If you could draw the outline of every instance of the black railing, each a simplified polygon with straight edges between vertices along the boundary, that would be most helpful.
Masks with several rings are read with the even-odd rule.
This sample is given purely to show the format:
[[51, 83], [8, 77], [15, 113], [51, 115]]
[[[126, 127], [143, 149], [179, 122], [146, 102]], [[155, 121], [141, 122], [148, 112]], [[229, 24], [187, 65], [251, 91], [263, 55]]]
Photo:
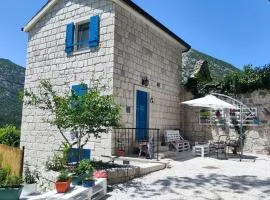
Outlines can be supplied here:
[[113, 135], [115, 143], [114, 149], [115, 155], [120, 156], [126, 156], [135, 155], [140, 156], [144, 155], [150, 159], [154, 158], [159, 159], [160, 131], [159, 129], [149, 128], [117, 128], [113, 130]]

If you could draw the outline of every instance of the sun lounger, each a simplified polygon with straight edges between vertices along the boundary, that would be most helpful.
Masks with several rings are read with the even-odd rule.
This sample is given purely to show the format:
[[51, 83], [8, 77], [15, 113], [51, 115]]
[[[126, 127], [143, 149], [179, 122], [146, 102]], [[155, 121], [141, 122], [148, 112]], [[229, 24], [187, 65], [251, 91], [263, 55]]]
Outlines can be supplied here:
[[190, 150], [190, 145], [189, 141], [185, 140], [180, 134], [179, 130], [165, 130], [165, 135], [164, 133], [165, 139], [165, 143], [168, 145], [169, 149], [169, 150], [173, 150], [179, 152], [187, 151]]

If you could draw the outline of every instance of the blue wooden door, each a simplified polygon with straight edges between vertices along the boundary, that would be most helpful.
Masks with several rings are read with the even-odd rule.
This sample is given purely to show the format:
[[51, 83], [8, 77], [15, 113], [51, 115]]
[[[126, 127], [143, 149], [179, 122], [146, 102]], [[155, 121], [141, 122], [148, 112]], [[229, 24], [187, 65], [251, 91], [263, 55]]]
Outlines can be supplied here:
[[148, 127], [148, 115], [149, 111], [148, 104], [148, 93], [143, 91], [137, 90], [136, 95], [137, 99], [136, 100], [136, 137], [136, 141], [139, 141], [148, 140], [148, 131], [146, 130]]

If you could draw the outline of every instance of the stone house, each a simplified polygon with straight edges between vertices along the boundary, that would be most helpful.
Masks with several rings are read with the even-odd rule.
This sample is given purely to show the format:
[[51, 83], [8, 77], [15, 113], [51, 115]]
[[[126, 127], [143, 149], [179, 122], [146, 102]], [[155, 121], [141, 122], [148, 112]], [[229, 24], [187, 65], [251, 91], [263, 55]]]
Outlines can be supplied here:
[[[34, 91], [36, 90], [40, 79], [49, 79], [52, 83], [54, 88], [61, 94], [71, 90], [71, 88], [76, 87], [82, 82], [88, 83], [91, 77], [97, 78], [102, 82], [109, 82], [108, 94], [115, 94], [117, 101], [122, 107], [122, 121], [125, 127], [144, 128], [157, 128], [161, 130], [180, 127], [180, 97], [183, 92], [180, 86], [180, 73], [182, 53], [190, 49], [190, 45], [184, 41], [139, 7], [131, 1], [127, 0], [50, 0], [26, 25], [22, 30], [28, 33], [27, 64], [25, 87]], [[36, 166], [42, 166], [58, 147], [62, 140], [58, 133], [56, 128], [44, 122], [43, 118], [49, 114], [34, 107], [24, 106], [21, 131], [21, 146], [25, 146], [25, 161]], [[112, 134], [107, 134], [98, 139], [92, 139], [88, 144], [92, 156], [110, 155], [114, 153], [113, 139]]]

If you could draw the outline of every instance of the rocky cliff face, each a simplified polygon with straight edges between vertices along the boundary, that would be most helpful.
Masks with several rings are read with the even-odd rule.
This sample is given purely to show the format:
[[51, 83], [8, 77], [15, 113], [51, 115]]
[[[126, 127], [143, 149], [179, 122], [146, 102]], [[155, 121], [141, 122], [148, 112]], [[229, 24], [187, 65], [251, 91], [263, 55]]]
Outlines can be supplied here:
[[210, 70], [210, 74], [213, 81], [217, 80], [233, 71], [239, 71], [239, 69], [232, 65], [228, 63], [210, 56], [200, 52], [193, 49], [192, 49], [187, 52], [183, 54], [183, 58], [182, 59], [183, 65], [181, 73], [182, 75], [182, 83], [185, 84], [190, 76], [195, 73], [196, 67], [196, 63], [199, 61], [207, 61], [209, 70]]
[[9, 60], [0, 58], [0, 126], [2, 126], [6, 124], [13, 124], [17, 126], [18, 127], [20, 127], [21, 120], [22, 104], [19, 99], [19, 92], [23, 90], [24, 84], [25, 68], [21, 67], [22, 66], [17, 65]]

